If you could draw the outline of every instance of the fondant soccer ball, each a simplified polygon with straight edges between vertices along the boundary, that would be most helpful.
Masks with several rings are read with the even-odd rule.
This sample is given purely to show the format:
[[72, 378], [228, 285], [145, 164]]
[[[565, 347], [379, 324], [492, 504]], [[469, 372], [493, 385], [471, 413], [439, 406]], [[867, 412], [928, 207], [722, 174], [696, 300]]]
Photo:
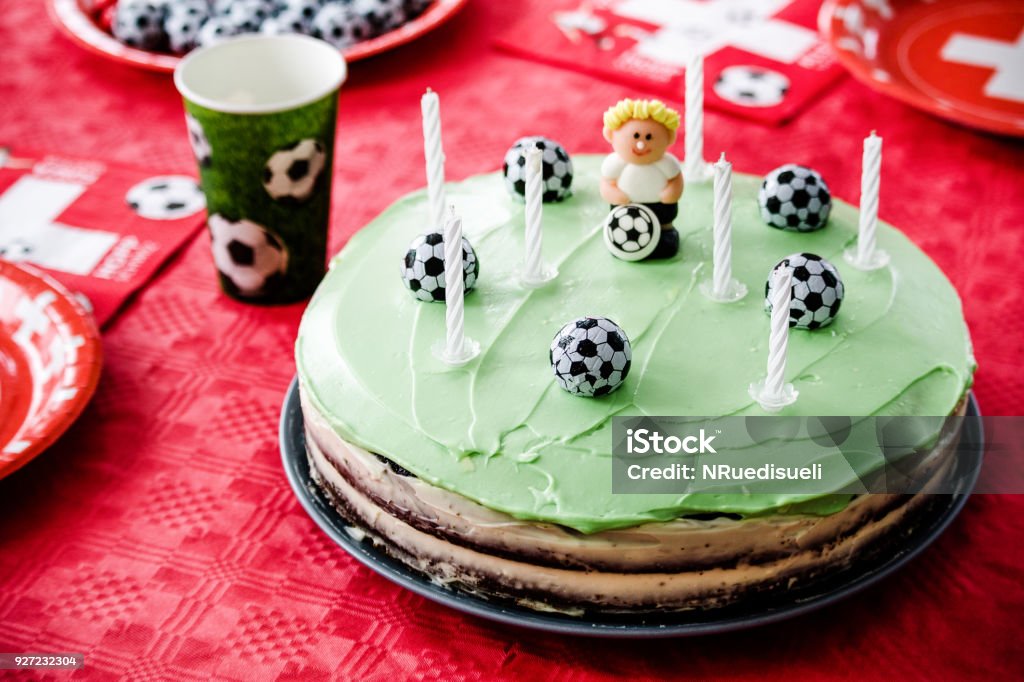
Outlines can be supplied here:
[[826, 326], [831, 323], [839, 311], [844, 295], [844, 285], [836, 268], [828, 261], [814, 254], [806, 253], [797, 253], [789, 256], [778, 263], [770, 272], [765, 288], [765, 306], [767, 311], [771, 313], [775, 278], [777, 271], [784, 267], [793, 271], [789, 326], [811, 330]]
[[126, 203], [139, 215], [145, 218], [157, 220], [174, 220], [194, 214], [205, 206], [205, 196], [195, 180], [186, 176], [160, 176], [148, 179], [132, 187], [126, 195]]
[[248, 220], [231, 221], [218, 214], [213, 214], [208, 221], [214, 262], [227, 289], [240, 296], [260, 296], [272, 281], [285, 275], [288, 264], [288, 253], [280, 239], [262, 226]]
[[407, 14], [403, 0], [353, 0], [352, 5], [353, 12], [365, 18], [373, 28], [375, 36], [403, 25], [407, 19]]
[[831, 196], [827, 185], [821, 175], [815, 170], [795, 164], [786, 164], [772, 171], [765, 176], [758, 194], [758, 201], [762, 218], [770, 226], [789, 231], [810, 232], [825, 227], [831, 210]]
[[167, 35], [169, 47], [175, 53], [185, 53], [198, 46], [198, 36], [204, 22], [208, 19], [210, 10], [205, 0], [188, 0], [171, 4], [168, 9], [168, 14], [164, 21], [164, 30]]
[[624, 331], [611, 320], [601, 317], [582, 317], [563, 326], [554, 337], [550, 345], [549, 358], [558, 385], [571, 394], [587, 397], [596, 397], [610, 393], [622, 385], [631, 367], [631, 345]]
[[373, 25], [365, 18], [355, 13], [347, 6], [339, 4], [327, 4], [317, 14], [312, 23], [313, 34], [339, 49], [345, 49], [374, 35]]
[[623, 260], [632, 261], [640, 260], [650, 255], [657, 246], [661, 233], [660, 222], [652, 210], [640, 204], [626, 204], [613, 209], [605, 219], [604, 236], [606, 245], [613, 255]]
[[215, 16], [208, 19], [201, 27], [196, 40], [198, 46], [204, 47], [214, 45], [222, 42], [238, 34], [238, 31], [226, 16]]
[[318, 0], [281, 0], [280, 4], [282, 8], [281, 12], [299, 15], [310, 26], [313, 20], [320, 9], [325, 3]]
[[326, 158], [325, 150], [318, 141], [311, 139], [304, 139], [288, 147], [281, 149], [274, 153], [266, 163], [263, 172], [263, 186], [272, 198], [279, 201], [306, 201], [313, 193], [318, 179], [325, 166]]
[[573, 164], [568, 154], [560, 144], [544, 137], [533, 136], [518, 139], [504, 156], [503, 173], [507, 189], [514, 197], [525, 200], [526, 184], [526, 152], [528, 148], [534, 147], [542, 150], [543, 202], [559, 202], [570, 195], [573, 176]]
[[204, 131], [199, 121], [187, 112], [185, 116], [190, 143], [198, 163], [203, 167], [207, 167], [211, 165], [212, 159], [212, 149], [208, 141]]
[[[401, 273], [404, 284], [417, 299], [428, 302], [440, 302], [445, 300], [445, 272], [444, 240], [442, 232], [430, 232], [416, 237], [410, 245], [402, 261]], [[468, 240], [464, 236], [462, 244], [464, 295], [472, 290], [477, 280], [479, 272], [479, 263], [475, 252]]]
[[312, 18], [307, 18], [301, 8], [292, 9], [286, 7], [274, 17], [269, 18], [263, 22], [260, 31], [266, 35], [299, 34], [306, 34], [310, 32]]
[[789, 89], [790, 83], [787, 77], [775, 71], [759, 67], [747, 66], [731, 66], [722, 70], [713, 87], [714, 92], [725, 100], [738, 105], [750, 107], [766, 107], [775, 106], [781, 103]]
[[166, 8], [163, 3], [147, 0], [120, 0], [116, 7], [111, 31], [118, 40], [129, 46], [145, 50], [160, 50], [166, 39], [163, 26]]
[[268, 19], [276, 9], [276, 3], [271, 0], [235, 0], [231, 4], [226, 15], [227, 23], [238, 33], [251, 33], [259, 31], [264, 21]]

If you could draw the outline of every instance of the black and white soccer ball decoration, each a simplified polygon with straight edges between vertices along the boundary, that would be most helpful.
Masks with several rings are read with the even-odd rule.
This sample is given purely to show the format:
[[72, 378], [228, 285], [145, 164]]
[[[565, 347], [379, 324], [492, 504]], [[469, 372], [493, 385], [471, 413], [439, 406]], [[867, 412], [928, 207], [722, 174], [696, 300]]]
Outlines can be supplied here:
[[264, 21], [260, 28], [260, 32], [266, 35], [299, 34], [306, 34], [311, 32], [312, 20], [320, 5], [314, 0], [309, 0], [305, 7], [296, 5], [284, 7], [279, 14]]
[[597, 397], [610, 393], [622, 385], [630, 370], [632, 355], [630, 342], [625, 332], [615, 322], [603, 317], [582, 317], [563, 326], [554, 337], [550, 345], [549, 358], [558, 385], [571, 394], [586, 397]]
[[196, 37], [197, 46], [204, 47], [215, 45], [223, 42], [238, 34], [237, 29], [227, 16], [212, 16], [202, 25]]
[[181, 0], [168, 5], [163, 27], [167, 37], [169, 50], [178, 54], [184, 54], [198, 46], [199, 34], [203, 24], [210, 17], [210, 8], [206, 0]]
[[275, 200], [301, 202], [307, 200], [313, 193], [326, 162], [326, 154], [322, 145], [315, 139], [303, 139], [274, 153], [266, 163], [263, 172], [263, 185], [269, 195]]
[[542, 150], [543, 202], [548, 203], [561, 201], [570, 196], [573, 177], [573, 164], [567, 152], [559, 143], [541, 136], [531, 136], [518, 139], [506, 153], [503, 164], [503, 173], [507, 190], [515, 197], [525, 201], [526, 181], [526, 153], [529, 148], [536, 148]]
[[166, 51], [183, 54], [197, 47], [213, 45], [241, 34], [303, 34], [321, 38], [342, 50], [399, 28], [424, 12], [435, 0], [98, 0], [90, 0], [89, 4], [103, 7], [113, 5], [112, 32], [119, 41], [133, 47], [154, 51]]
[[190, 144], [198, 163], [202, 167], [209, 167], [212, 162], [212, 149], [202, 126], [198, 120], [190, 114], [185, 115]]
[[762, 218], [770, 226], [788, 231], [809, 232], [819, 230], [826, 226], [832, 206], [830, 191], [821, 174], [812, 169], [795, 164], [787, 164], [777, 168], [766, 175], [759, 190], [758, 201]]
[[193, 178], [186, 176], [159, 176], [139, 182], [127, 192], [125, 199], [129, 207], [142, 217], [155, 220], [174, 220], [186, 217], [205, 208], [205, 197], [199, 186]]
[[115, 7], [111, 31], [119, 41], [131, 47], [146, 50], [161, 50], [166, 40], [163, 24], [166, 8], [164, 4], [155, 0], [120, 0]]
[[748, 107], [771, 107], [782, 103], [790, 87], [790, 80], [781, 73], [760, 67], [737, 65], [727, 67], [721, 71], [713, 86], [714, 92], [723, 99], [732, 103]]
[[313, 35], [329, 43], [335, 47], [344, 50], [375, 35], [373, 24], [366, 16], [358, 14], [347, 4], [325, 4], [313, 19], [312, 24]]
[[[401, 272], [403, 282], [417, 299], [428, 302], [445, 302], [445, 265], [444, 238], [442, 232], [429, 232], [416, 237], [410, 245], [402, 261]], [[464, 294], [470, 292], [475, 286], [479, 273], [479, 262], [472, 246], [464, 236], [462, 244]]]
[[606, 245], [613, 255], [622, 260], [633, 261], [641, 260], [647, 257], [656, 249], [661, 233], [660, 221], [651, 209], [640, 204], [625, 204], [614, 208], [606, 217], [603, 231]]
[[352, 9], [356, 14], [366, 18], [373, 27], [374, 33], [378, 35], [394, 29], [405, 23], [408, 17], [405, 0], [352, 0], [351, 5]]
[[218, 214], [213, 214], [207, 219], [211, 237], [213, 258], [226, 289], [242, 297], [256, 297], [273, 288], [271, 284], [285, 275], [288, 265], [288, 253], [280, 238], [262, 226], [248, 220], [232, 221]]
[[833, 321], [839, 310], [844, 296], [844, 285], [836, 268], [832, 263], [814, 254], [806, 253], [795, 253], [781, 260], [770, 272], [765, 287], [765, 305], [767, 313], [771, 313], [775, 278], [780, 269], [787, 268], [792, 271], [792, 289], [789, 326], [811, 330], [817, 329], [828, 325]]

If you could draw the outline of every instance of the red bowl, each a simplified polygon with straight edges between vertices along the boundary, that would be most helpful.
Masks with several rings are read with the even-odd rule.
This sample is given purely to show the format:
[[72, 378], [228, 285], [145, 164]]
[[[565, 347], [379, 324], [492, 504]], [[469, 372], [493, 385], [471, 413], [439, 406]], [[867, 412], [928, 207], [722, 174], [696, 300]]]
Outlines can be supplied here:
[[[59, 29], [73, 41], [91, 52], [120, 63], [157, 72], [172, 72], [180, 60], [179, 56], [142, 50], [124, 45], [100, 27], [82, 7], [81, 0], [47, 0], [48, 10]], [[348, 62], [354, 62], [392, 49], [407, 43], [439, 26], [452, 17], [469, 0], [436, 0], [417, 18], [394, 30], [370, 40], [362, 42], [344, 51], [343, 55]]]
[[870, 87], [929, 112], [961, 124], [1004, 135], [1024, 136], [1024, 20], [1024, 4], [1019, 0], [831, 0], [825, 0], [819, 15], [819, 29], [850, 73]]
[[0, 260], [0, 479], [12, 473], [49, 447], [78, 417], [96, 390], [102, 363], [100, 335], [90, 312], [77, 298], [51, 277], [31, 268]]

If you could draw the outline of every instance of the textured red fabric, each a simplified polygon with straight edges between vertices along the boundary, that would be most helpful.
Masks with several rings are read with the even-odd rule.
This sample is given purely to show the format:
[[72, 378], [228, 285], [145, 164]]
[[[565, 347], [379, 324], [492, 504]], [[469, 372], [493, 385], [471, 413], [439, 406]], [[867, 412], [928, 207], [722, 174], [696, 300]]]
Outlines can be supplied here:
[[[58, 445], [0, 485], [0, 651], [81, 651], [87, 655], [83, 679], [429, 679], [436, 680], [653, 678], [657, 677], [1018, 678], [1024, 673], [1021, 614], [1024, 610], [1024, 497], [975, 496], [945, 535], [911, 566], [852, 600], [786, 623], [735, 634], [675, 642], [601, 642], [532, 633], [463, 616], [398, 588], [358, 565], [320, 533], [300, 509], [282, 474], [276, 440], [279, 406], [293, 371], [292, 346], [302, 306], [263, 308], [235, 303], [218, 293], [205, 237], [199, 237], [107, 328], [105, 374], [91, 407]], [[847, 80], [785, 127], [770, 128], [708, 113], [708, 157], [726, 148], [738, 170], [761, 173], [785, 161], [800, 160], [822, 170], [838, 197], [857, 199], [861, 139], [873, 127], [886, 138], [881, 216], [905, 229], [947, 272], [964, 298], [980, 364], [975, 392], [986, 414], [1021, 414], [1024, 325], [1019, 302], [1024, 279], [1024, 177], [1021, 142], [973, 133], [934, 119]], [[354, 67], [341, 99], [333, 230], [335, 248], [400, 194], [423, 184], [418, 98], [428, 84], [441, 93], [449, 176], [456, 179], [495, 168], [512, 139], [539, 131], [561, 140], [573, 152], [604, 152], [598, 128], [602, 108], [630, 92], [620, 86], [493, 52], [492, 37], [515, 19], [518, 3], [476, 1], [447, 26], [407, 47]], [[0, 142], [181, 172], [193, 170], [179, 102], [169, 79], [113, 66], [70, 45], [48, 23], [40, 3], [6, 3], [0, 24], [4, 54], [0, 77]]]

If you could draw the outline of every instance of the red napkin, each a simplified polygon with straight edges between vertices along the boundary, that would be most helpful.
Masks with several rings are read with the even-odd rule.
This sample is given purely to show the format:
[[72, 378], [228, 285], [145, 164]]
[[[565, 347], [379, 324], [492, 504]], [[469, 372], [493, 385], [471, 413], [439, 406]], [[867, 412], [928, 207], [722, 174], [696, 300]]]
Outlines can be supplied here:
[[817, 97], [843, 73], [828, 45], [823, 42], [816, 31], [817, 0], [547, 0], [524, 5], [522, 19], [496, 40], [498, 47], [527, 57], [618, 81], [676, 102], [684, 100], [684, 67], [690, 54], [698, 52], [705, 56], [705, 105], [773, 125], [784, 123]]
[[[0, 149], [0, 258], [26, 262], [47, 271], [72, 290], [87, 297], [99, 325], [106, 324], [133, 293], [145, 286], [161, 265], [197, 231], [206, 218], [201, 195], [193, 177], [159, 175], [152, 171], [93, 161], [19, 151], [12, 154]], [[136, 207], [129, 205], [129, 191]]]

